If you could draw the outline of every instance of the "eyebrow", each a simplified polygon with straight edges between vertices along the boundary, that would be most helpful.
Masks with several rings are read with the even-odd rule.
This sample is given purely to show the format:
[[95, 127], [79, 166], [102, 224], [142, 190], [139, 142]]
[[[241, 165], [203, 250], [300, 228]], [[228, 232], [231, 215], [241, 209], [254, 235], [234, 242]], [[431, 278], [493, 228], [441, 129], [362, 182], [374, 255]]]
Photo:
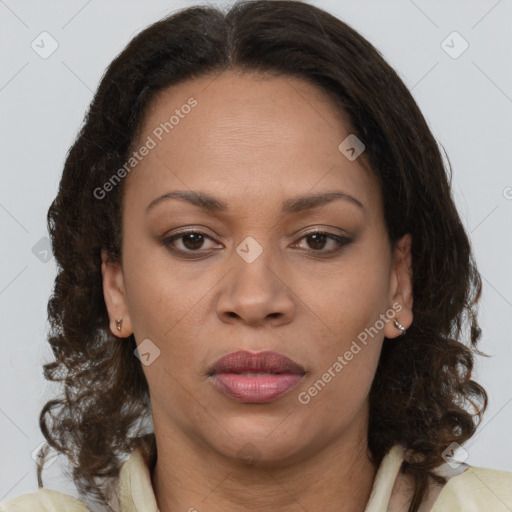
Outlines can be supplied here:
[[[329, 203], [335, 200], [344, 200], [353, 204], [366, 211], [365, 207], [359, 200], [347, 193], [340, 191], [331, 191], [322, 193], [303, 195], [287, 199], [282, 203], [282, 214], [291, 214], [313, 209]], [[225, 202], [206, 193], [185, 190], [169, 192], [154, 199], [146, 208], [146, 213], [164, 200], [176, 199], [185, 201], [204, 210], [215, 213], [228, 211], [228, 206]]]

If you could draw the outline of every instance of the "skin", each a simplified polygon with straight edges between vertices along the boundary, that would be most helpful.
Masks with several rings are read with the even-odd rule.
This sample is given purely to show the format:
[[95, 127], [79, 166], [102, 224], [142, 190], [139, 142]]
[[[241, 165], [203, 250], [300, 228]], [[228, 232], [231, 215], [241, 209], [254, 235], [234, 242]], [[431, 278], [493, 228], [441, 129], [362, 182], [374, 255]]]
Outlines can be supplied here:
[[[316, 510], [353, 512], [365, 510], [377, 469], [370, 463], [367, 445], [368, 397], [384, 338], [395, 338], [401, 334], [391, 320], [307, 405], [298, 402], [298, 394], [309, 389], [349, 348], [355, 338], [395, 304], [402, 306], [395, 318], [406, 328], [413, 322], [409, 233], [392, 246], [385, 227], [380, 186], [363, 164], [364, 154], [350, 162], [337, 147], [351, 132], [346, 119], [321, 89], [295, 78], [262, 76], [225, 71], [217, 77], [207, 76], [188, 81], [160, 93], [148, 110], [138, 139], [142, 144], [154, 129], [192, 96], [199, 104], [136, 166], [124, 183], [122, 263], [112, 263], [102, 254], [104, 295], [114, 336], [127, 337], [133, 332], [138, 345], [149, 338], [161, 354], [143, 369], [149, 385], [158, 456], [152, 482], [160, 512], [195, 509], [216, 512], [271, 510], [278, 512]], [[238, 403], [215, 389], [206, 375], [211, 365], [223, 355], [242, 349], [252, 351], [275, 350], [303, 365], [307, 372], [297, 388], [271, 403]], [[315, 209], [281, 216], [281, 203], [292, 196], [340, 190], [358, 199], [365, 209], [345, 200], [336, 200]], [[206, 192], [228, 203], [228, 211], [213, 214], [179, 199], [162, 201], [146, 213], [149, 202], [174, 189]], [[173, 241], [174, 253], [160, 241], [184, 228], [200, 230], [207, 238], [187, 244], [184, 238]], [[264, 250], [252, 263], [245, 261], [235, 250], [247, 236], [253, 237]], [[313, 227], [334, 235], [345, 235], [353, 240], [336, 253], [327, 254], [338, 246], [335, 241], [304, 236]], [[252, 465], [240, 459], [250, 449], [255, 450]], [[121, 332], [114, 326], [117, 318], [123, 319]]]

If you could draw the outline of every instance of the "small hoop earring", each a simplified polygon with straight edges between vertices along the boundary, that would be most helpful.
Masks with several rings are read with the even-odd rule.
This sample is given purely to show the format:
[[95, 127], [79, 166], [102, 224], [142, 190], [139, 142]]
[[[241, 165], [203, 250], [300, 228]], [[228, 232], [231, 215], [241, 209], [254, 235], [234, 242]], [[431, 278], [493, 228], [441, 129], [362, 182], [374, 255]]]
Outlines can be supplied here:
[[394, 324], [398, 330], [399, 329], [401, 332], [401, 334], [402, 336], [406, 334], [406, 330], [404, 326], [399, 323], [395, 318], [394, 320]]
[[114, 322], [116, 322], [116, 324], [118, 331], [122, 331], [121, 330], [122, 319], [118, 319]]

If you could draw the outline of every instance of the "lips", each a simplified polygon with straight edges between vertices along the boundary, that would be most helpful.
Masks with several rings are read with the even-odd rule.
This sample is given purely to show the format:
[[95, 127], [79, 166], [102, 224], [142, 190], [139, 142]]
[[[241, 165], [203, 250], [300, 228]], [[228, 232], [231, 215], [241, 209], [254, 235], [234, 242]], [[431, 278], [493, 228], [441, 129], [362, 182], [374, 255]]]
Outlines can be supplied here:
[[262, 352], [255, 354], [245, 351], [238, 351], [229, 354], [219, 359], [210, 370], [209, 375], [220, 373], [268, 373], [279, 374], [283, 373], [294, 374], [305, 374], [304, 367], [285, 356], [276, 352], [270, 351]]
[[264, 403], [272, 401], [282, 396], [298, 385], [306, 373], [304, 367], [281, 354], [270, 351], [261, 352], [256, 355], [246, 351], [239, 351], [224, 356], [215, 363], [208, 374], [211, 382], [215, 388], [232, 399], [244, 403]]

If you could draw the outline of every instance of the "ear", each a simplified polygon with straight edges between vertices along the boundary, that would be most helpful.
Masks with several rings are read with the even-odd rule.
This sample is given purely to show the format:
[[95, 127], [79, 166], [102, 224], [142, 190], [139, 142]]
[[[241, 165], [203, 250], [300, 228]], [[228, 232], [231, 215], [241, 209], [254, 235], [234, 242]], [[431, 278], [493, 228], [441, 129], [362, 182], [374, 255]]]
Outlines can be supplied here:
[[[131, 335], [133, 331], [128, 311], [125, 294], [124, 280], [120, 263], [109, 261], [105, 250], [101, 251], [102, 264], [101, 266], [104, 298], [110, 319], [109, 323], [111, 332], [117, 337], [121, 338], [125, 338]], [[117, 329], [116, 320], [122, 318], [121, 330]]]
[[385, 324], [384, 335], [388, 338], [395, 338], [401, 335], [401, 331], [394, 325], [394, 318], [407, 329], [412, 323], [413, 319], [412, 272], [412, 263], [411, 248], [412, 236], [408, 233], [397, 241], [393, 250], [393, 260], [390, 284], [390, 306], [396, 313], [393, 319]]

